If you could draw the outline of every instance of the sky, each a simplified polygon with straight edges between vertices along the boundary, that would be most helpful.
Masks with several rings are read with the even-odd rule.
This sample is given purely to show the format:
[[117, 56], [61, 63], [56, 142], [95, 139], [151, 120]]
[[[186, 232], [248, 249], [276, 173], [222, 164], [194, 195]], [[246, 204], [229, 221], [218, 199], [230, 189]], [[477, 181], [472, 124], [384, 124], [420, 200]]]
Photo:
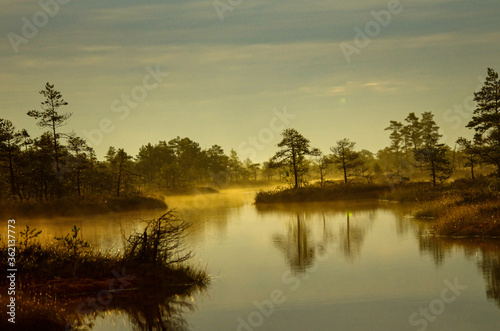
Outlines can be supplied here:
[[122, 149], [135, 156], [142, 145], [187, 136], [205, 149], [217, 143], [228, 153], [232, 148], [244, 159], [249, 156], [255, 162], [265, 161], [276, 152], [282, 129], [294, 127], [327, 155], [338, 139], [348, 138], [356, 143], [356, 148], [375, 152], [389, 145], [389, 132], [384, 130], [391, 120], [403, 121], [409, 113], [433, 112], [443, 135], [443, 141], [453, 146], [459, 136], [472, 137], [473, 132], [465, 128], [475, 107], [472, 98], [484, 81], [488, 67], [500, 72], [500, 2], [496, 0], [309, 0], [193, 0], [189, 1], [133, 0], [3, 0], [0, 12], [0, 118], [10, 119], [18, 129], [26, 128], [33, 137], [43, 132], [26, 113], [32, 109], [40, 109], [41, 96], [38, 92], [50, 81], [69, 104], [59, 109], [73, 114], [61, 132], [72, 132], [86, 139], [102, 159], [110, 145]]

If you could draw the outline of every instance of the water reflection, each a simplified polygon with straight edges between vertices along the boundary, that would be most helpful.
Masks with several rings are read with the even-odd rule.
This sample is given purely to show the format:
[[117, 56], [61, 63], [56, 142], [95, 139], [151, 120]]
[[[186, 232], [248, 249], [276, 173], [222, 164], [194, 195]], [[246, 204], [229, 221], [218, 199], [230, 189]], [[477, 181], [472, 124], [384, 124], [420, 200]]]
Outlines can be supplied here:
[[322, 234], [320, 244], [319, 242], [318, 252], [320, 256], [324, 256], [327, 252], [327, 248], [330, 243], [335, 239], [335, 235], [331, 227], [327, 226], [327, 222], [325, 212], [321, 212], [323, 222], [322, 225]]
[[357, 258], [361, 253], [361, 248], [366, 235], [366, 227], [364, 227], [358, 223], [352, 224], [350, 219], [352, 216], [352, 212], [348, 211], [346, 213], [346, 223], [341, 225], [339, 232], [340, 232], [340, 240], [339, 247], [344, 256], [349, 260], [353, 260]]
[[152, 330], [163, 330], [167, 331], [174, 330], [189, 330], [188, 324], [184, 318], [184, 313], [195, 311], [195, 306], [191, 299], [190, 293], [177, 294], [173, 293], [160, 295], [154, 293], [150, 293], [144, 297], [122, 301], [117, 307], [118, 311], [126, 313], [130, 322], [134, 330], [139, 330], [143, 331]]
[[[189, 330], [184, 314], [196, 310], [192, 297], [193, 293], [206, 289], [204, 285], [186, 284], [188, 278], [176, 279], [177, 273], [159, 275], [146, 264], [141, 264], [138, 277], [140, 285], [136, 288], [116, 290], [110, 280], [88, 279], [82, 277], [69, 280], [52, 280], [47, 284], [30, 283], [29, 288], [19, 290], [16, 294], [19, 303], [17, 307], [17, 325], [20, 330], [74, 330], [90, 330], [100, 323], [113, 324], [117, 321], [126, 324], [125, 330]], [[34, 227], [44, 230], [47, 237], [41, 241], [49, 241], [53, 235], [67, 228], [69, 224], [79, 224], [85, 237], [94, 245], [106, 250], [112, 247], [122, 247], [119, 243], [123, 237], [123, 233], [129, 233], [144, 226], [138, 220], [156, 218], [159, 210], [99, 215], [88, 218], [61, 218], [55, 219], [39, 218]], [[214, 213], [218, 213], [215, 219], [220, 223], [225, 224], [231, 206], [223, 209], [212, 208]], [[213, 215], [213, 213], [190, 212], [191, 220], [195, 226], [202, 215]], [[8, 298], [0, 292], [0, 304], [6, 307]], [[7, 329], [8, 323], [2, 319], [0, 330]], [[187, 269], [188, 274], [195, 269]], [[104, 239], [110, 240], [108, 244]], [[0, 284], [4, 284], [5, 278]]]
[[[31, 293], [27, 295], [19, 294], [16, 316], [16, 327], [20, 330], [88, 330], [93, 328], [95, 321], [112, 313], [116, 315], [126, 315], [132, 328], [136, 330], [189, 330], [188, 325], [184, 318], [184, 313], [194, 311], [195, 307], [191, 299], [191, 294], [199, 289], [192, 287], [178, 290], [153, 288], [143, 291], [132, 291], [113, 296], [108, 304], [102, 304], [103, 300], [97, 293], [93, 296], [77, 298], [56, 298], [44, 295], [38, 295]], [[0, 323], [0, 329], [7, 330], [9, 323], [3, 319]], [[7, 304], [5, 296], [0, 301], [3, 306]]]
[[308, 224], [304, 222], [303, 218], [297, 213], [296, 216], [296, 221], [288, 223], [286, 234], [275, 234], [273, 237], [273, 241], [275, 246], [284, 253], [288, 265], [289, 265], [293, 274], [302, 273], [313, 264], [315, 253], [315, 244], [309, 236], [310, 232]]
[[500, 308], [500, 243], [498, 240], [476, 239], [459, 239], [437, 238], [426, 236], [421, 236], [419, 241], [421, 253], [428, 254], [433, 258], [435, 264], [439, 266], [443, 264], [446, 258], [456, 251], [462, 250], [464, 255], [470, 260], [475, 262], [476, 266], [483, 276], [486, 286], [486, 294], [488, 299], [495, 301], [496, 305]]
[[[124, 247], [123, 234], [127, 235], [136, 231], [141, 231], [143, 224], [139, 221], [156, 218], [164, 213], [164, 208], [154, 210], [140, 210], [127, 212], [109, 213], [89, 216], [65, 217], [42, 217], [20, 218], [16, 220], [16, 228], [23, 228], [28, 225], [44, 232], [37, 238], [43, 243], [54, 241], [54, 237], [64, 237], [74, 225], [80, 228], [82, 237], [95, 247], [107, 251], [118, 252]], [[165, 198], [166, 204], [177, 210], [181, 216], [191, 224], [188, 231], [189, 235], [199, 234], [201, 238], [207, 231], [214, 230], [220, 235], [226, 235], [229, 217], [236, 217], [240, 207], [249, 201], [253, 196], [251, 192], [239, 191], [229, 191], [229, 193], [219, 194], [206, 194], [179, 196], [169, 196]], [[7, 228], [3, 226], [0, 230], [0, 236], [5, 237]]]
[[449, 255], [451, 249], [447, 248], [444, 242], [445, 240], [441, 238], [437, 238], [427, 235], [423, 231], [419, 236], [419, 250], [422, 252], [432, 256], [432, 258], [436, 266], [439, 267], [443, 264], [447, 251]]
[[253, 197], [253, 191], [235, 190], [227, 190], [219, 194], [203, 194], [183, 196], [170, 196], [165, 198], [166, 203], [170, 206], [174, 207], [179, 211], [180, 215], [192, 225], [189, 230], [189, 234], [198, 234], [201, 236], [211, 229], [215, 229], [219, 236], [226, 236], [228, 223], [230, 218], [237, 218], [241, 208], [245, 203], [249, 203]]
[[491, 249], [486, 250], [482, 250], [482, 258], [478, 262], [478, 266], [481, 271], [486, 282], [487, 288], [486, 292], [488, 299], [495, 300], [496, 304], [500, 309], [500, 252], [499, 245], [495, 245], [495, 247]]
[[275, 204], [271, 205], [257, 205], [257, 212], [262, 215], [272, 215], [274, 219], [283, 219], [285, 224], [284, 230], [274, 234], [272, 238], [274, 246], [283, 253], [286, 262], [293, 274], [302, 273], [313, 265], [317, 256], [323, 256], [337, 250], [350, 262], [360, 256], [362, 247], [367, 233], [374, 221], [376, 209], [380, 209], [380, 205], [375, 202], [349, 203], [338, 203]]
[[[261, 205], [253, 206], [247, 197], [214, 195], [204, 202], [194, 197], [171, 197], [167, 204], [177, 207], [193, 225], [189, 232], [188, 243], [216, 277], [216, 284], [210, 288], [210, 295], [195, 295], [197, 306], [192, 305], [191, 293], [172, 294], [167, 292], [162, 298], [155, 298], [157, 293], [142, 294], [121, 304], [112, 303], [103, 311], [86, 314], [82, 321], [95, 324], [86, 327], [96, 330], [235, 330], [237, 318], [256, 317], [254, 302], [268, 302], [272, 289], [282, 289], [288, 300], [280, 306], [275, 306], [273, 317], [265, 320], [262, 330], [402, 330], [411, 329], [407, 316], [437, 299], [443, 285], [441, 277], [436, 277], [436, 265], [445, 274], [458, 275], [462, 284], [476, 284], [481, 300], [471, 290], [461, 298], [460, 304], [446, 305], [446, 311], [431, 326], [435, 329], [480, 330], [493, 329], [498, 325], [498, 311], [493, 301], [500, 307], [499, 291], [500, 265], [497, 242], [451, 241], [421, 236], [432, 223], [406, 218], [412, 206], [379, 202], [349, 202]], [[151, 219], [156, 214], [125, 217], [84, 219], [76, 225], [83, 228], [85, 238], [97, 243], [102, 239], [121, 238], [120, 228], [130, 234], [140, 218]], [[65, 323], [85, 298], [65, 307], [60, 304], [49, 313], [45, 309], [38, 316], [64, 315]], [[293, 295], [290, 283], [284, 283], [282, 275], [294, 274], [294, 284], [302, 285]], [[59, 232], [50, 230], [54, 234], [60, 235], [67, 232], [72, 221]], [[474, 319], [467, 319], [468, 313], [482, 316]], [[33, 318], [32, 329], [41, 324]], [[453, 257], [453, 263], [440, 267]], [[55, 221], [53, 230], [62, 226]], [[419, 260], [419, 254], [431, 257]], [[47, 223], [36, 228], [46, 229]], [[44, 300], [39, 306], [47, 307]], [[194, 309], [198, 311], [194, 314], [188, 313]], [[483, 278], [486, 285], [484, 295]]]

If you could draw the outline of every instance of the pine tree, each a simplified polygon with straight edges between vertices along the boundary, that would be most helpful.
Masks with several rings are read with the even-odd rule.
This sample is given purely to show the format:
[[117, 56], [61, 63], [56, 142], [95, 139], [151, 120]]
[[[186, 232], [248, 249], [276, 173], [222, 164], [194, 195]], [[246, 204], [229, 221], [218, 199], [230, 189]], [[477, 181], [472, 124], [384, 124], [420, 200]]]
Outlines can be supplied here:
[[481, 153], [484, 159], [489, 163], [494, 164], [497, 168], [497, 176], [500, 177], [500, 80], [497, 72], [488, 67], [488, 75], [484, 84], [479, 92], [474, 93], [474, 100], [477, 104], [472, 120], [467, 125], [468, 128], [473, 128], [476, 133], [476, 139], [481, 145]]
[[474, 169], [475, 165], [479, 164], [480, 160], [481, 160], [480, 156], [480, 152], [481, 146], [477, 145], [477, 141], [471, 141], [461, 137], [457, 139], [457, 143], [460, 147], [460, 151], [462, 151], [464, 157], [467, 161], [464, 166], [471, 168], [471, 178], [473, 179], [475, 178], [474, 173]]
[[436, 187], [436, 180], [444, 181], [450, 177], [453, 171], [451, 163], [447, 157], [446, 153], [448, 148], [444, 143], [438, 143], [437, 138], [427, 137], [424, 147], [419, 149], [414, 150], [415, 159], [421, 162], [424, 169], [428, 171], [432, 179], [433, 186]]
[[272, 157], [272, 163], [277, 166], [282, 165], [288, 166], [290, 171], [293, 176], [294, 184], [294, 188], [299, 187], [299, 179], [307, 170], [307, 164], [305, 158], [306, 155], [316, 156], [320, 156], [320, 151], [315, 148], [311, 148], [309, 140], [304, 137], [295, 129], [285, 129], [281, 134], [283, 138], [281, 142], [277, 146], [282, 148]]
[[3, 119], [0, 119], [0, 161], [4, 161], [6, 167], [9, 171], [9, 179], [11, 195], [13, 197], [17, 194], [22, 201], [22, 196], [19, 194], [17, 184], [15, 166], [15, 161], [20, 151], [21, 136], [21, 132], [16, 132], [14, 127], [11, 121]]
[[364, 163], [359, 152], [354, 151], [355, 142], [351, 142], [349, 139], [345, 138], [344, 139], [337, 141], [337, 145], [330, 148], [333, 154], [332, 157], [332, 162], [337, 168], [343, 172], [344, 179], [344, 183], [347, 184], [348, 182], [348, 177], [351, 176], [352, 171], [356, 171], [364, 165]]
[[42, 111], [34, 110], [29, 111], [27, 114], [31, 117], [38, 120], [37, 125], [42, 128], [48, 128], [51, 130], [53, 142], [54, 156], [56, 166], [57, 176], [60, 172], [59, 156], [59, 141], [60, 135], [56, 129], [66, 124], [67, 120], [71, 117], [72, 113], [59, 114], [57, 111], [59, 107], [69, 104], [62, 98], [62, 94], [54, 89], [54, 85], [47, 82], [44, 90], [38, 92], [46, 98], [41, 104]]

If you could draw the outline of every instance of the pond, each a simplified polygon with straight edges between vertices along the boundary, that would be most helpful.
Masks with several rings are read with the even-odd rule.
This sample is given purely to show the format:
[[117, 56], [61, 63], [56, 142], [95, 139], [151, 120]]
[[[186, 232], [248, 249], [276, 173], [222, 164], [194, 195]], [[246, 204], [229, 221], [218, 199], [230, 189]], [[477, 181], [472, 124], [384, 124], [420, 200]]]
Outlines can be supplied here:
[[[207, 289], [184, 298], [177, 297], [170, 304], [154, 305], [154, 309], [168, 309], [168, 313], [155, 315], [169, 319], [172, 330], [392, 330], [499, 330], [500, 321], [500, 240], [463, 239], [459, 240], [432, 238], [425, 234], [432, 222], [408, 218], [413, 206], [379, 201], [284, 204], [258, 206], [252, 205], [253, 191], [227, 191], [217, 194], [165, 198], [170, 207], [176, 207], [181, 215], [192, 223], [185, 243], [196, 254], [191, 264], [206, 268], [213, 278]], [[18, 224], [26, 223], [44, 231], [45, 240], [67, 233], [74, 224], [82, 228], [84, 238], [105, 250], [120, 250], [123, 244], [123, 236], [140, 227], [140, 220], [159, 216], [160, 210], [75, 218], [18, 220]], [[92, 330], [125, 330], [148, 329], [146, 322], [129, 311], [115, 310], [99, 315], [93, 322]], [[143, 302], [135, 302], [139, 310], [152, 310], [147, 297]]]

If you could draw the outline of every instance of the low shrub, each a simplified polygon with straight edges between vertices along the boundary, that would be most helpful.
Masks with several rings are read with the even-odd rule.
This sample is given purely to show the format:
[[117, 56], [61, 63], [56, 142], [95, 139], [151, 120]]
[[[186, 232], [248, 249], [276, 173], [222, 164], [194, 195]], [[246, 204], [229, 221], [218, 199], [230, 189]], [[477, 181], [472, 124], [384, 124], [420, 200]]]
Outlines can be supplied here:
[[[43, 245], [37, 241], [37, 236], [42, 232], [28, 227], [22, 233], [22, 240], [16, 248], [15, 264], [25, 288], [38, 288], [42, 284], [58, 279], [62, 285], [61, 280], [66, 280], [70, 283], [77, 283], [83, 280], [89, 280], [100, 281], [113, 276], [113, 271], [126, 268], [127, 272], [137, 275], [137, 283], [153, 279], [159, 284], [167, 280], [172, 284], [176, 283], [201, 285], [208, 281], [208, 276], [204, 271], [191, 268], [184, 264], [191, 256], [191, 252], [183, 247], [184, 231], [187, 227], [187, 223], [179, 219], [173, 209], [156, 219], [145, 221], [146, 225], [144, 232], [131, 235], [128, 239], [123, 254], [114, 254], [97, 250], [90, 246], [88, 242], [79, 237], [80, 229], [75, 226], [66, 236], [55, 238], [57, 242], [47, 243]], [[7, 270], [8, 252], [7, 243], [3, 240], [0, 244], [0, 268]], [[4, 276], [0, 283], [7, 281]], [[70, 295], [75, 293], [65, 293]]]

